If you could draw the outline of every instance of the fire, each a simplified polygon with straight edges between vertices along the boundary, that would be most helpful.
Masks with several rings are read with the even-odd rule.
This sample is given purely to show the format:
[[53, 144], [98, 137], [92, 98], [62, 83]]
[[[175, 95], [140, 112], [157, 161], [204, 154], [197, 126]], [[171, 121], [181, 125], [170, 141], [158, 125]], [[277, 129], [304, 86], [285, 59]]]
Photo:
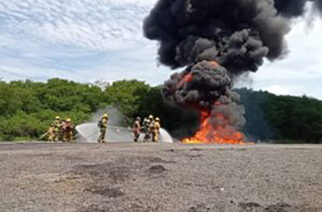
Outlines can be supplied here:
[[[193, 137], [184, 139], [181, 141], [185, 144], [244, 144], [244, 137], [243, 133], [237, 132], [233, 127], [229, 126], [227, 119], [221, 114], [212, 115], [207, 111], [201, 111], [201, 125], [198, 131]], [[217, 124], [210, 123], [215, 119]]]
[[190, 82], [193, 80], [193, 76], [192, 73], [189, 73], [185, 75], [180, 81], [177, 85], [177, 89], [182, 87], [185, 83]]
[[208, 63], [214, 66], [218, 67], [220, 65], [215, 61], [209, 61]]
[[[183, 139], [182, 142], [186, 144], [244, 144], [244, 139], [245, 137], [243, 133], [237, 131], [234, 127], [229, 124], [228, 118], [223, 115], [219, 113], [213, 114], [211, 112], [211, 108], [203, 109], [199, 108], [201, 120], [200, 121], [201, 124], [199, 129], [196, 134], [192, 137]], [[180, 81], [176, 84], [176, 89], [182, 89], [184, 85], [193, 81], [195, 76], [191, 73], [186, 73], [188, 74], [183, 75]], [[215, 61], [207, 61], [209, 65], [215, 69], [220, 65]], [[216, 101], [212, 107], [220, 107], [221, 103]], [[191, 106], [195, 108], [199, 107], [192, 104]]]

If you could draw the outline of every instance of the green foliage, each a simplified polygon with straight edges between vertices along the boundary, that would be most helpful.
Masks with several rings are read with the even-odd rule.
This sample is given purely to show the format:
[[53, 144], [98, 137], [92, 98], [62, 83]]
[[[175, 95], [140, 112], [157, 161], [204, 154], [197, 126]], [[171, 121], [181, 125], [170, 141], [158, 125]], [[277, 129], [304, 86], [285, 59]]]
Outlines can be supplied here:
[[290, 143], [290, 139], [294, 143], [304, 142], [313, 143], [320, 143], [322, 140], [322, 101], [313, 98], [309, 98], [305, 96], [301, 97], [283, 96], [278, 96], [265, 92], [255, 92], [251, 90], [243, 89], [239, 89], [238, 91], [241, 95], [242, 102], [245, 106], [247, 123], [244, 131], [250, 136], [254, 136], [263, 140], [275, 140], [279, 143]]
[[131, 118], [127, 122], [132, 121], [132, 118], [140, 113], [140, 107], [145, 97], [148, 93], [151, 87], [143, 82], [135, 80], [129, 81], [120, 81], [113, 83], [113, 85], [107, 88], [103, 93], [103, 101], [107, 103], [108, 105], [112, 105], [119, 109], [125, 116]]
[[77, 83], [65, 80], [57, 79], [51, 79], [46, 83], [42, 83], [27, 81], [15, 81], [8, 83], [0, 81], [0, 140], [5, 140], [7, 141], [23, 139], [35, 139], [46, 132], [54, 117], [58, 115], [64, 118], [70, 117], [76, 125], [88, 119], [93, 112], [94, 112], [101, 107], [102, 91], [99, 87], [91, 85]]
[[[103, 89], [95, 85], [83, 84], [61, 79], [51, 79], [44, 83], [28, 81], [0, 82], [0, 141], [26, 140], [35, 139], [46, 132], [50, 124], [57, 115], [63, 118], [70, 117], [76, 125], [85, 122], [96, 110], [112, 105], [121, 111], [125, 116], [124, 124], [131, 125], [136, 116], [146, 117], [151, 114], [161, 119], [161, 123], [174, 137], [181, 138], [193, 134], [198, 127], [198, 115], [197, 111], [182, 110], [163, 100], [161, 93], [161, 87], [152, 87], [145, 83], [137, 80], [125, 81], [119, 81]], [[247, 122], [244, 131], [249, 138], [265, 140], [275, 140], [279, 143], [301, 142], [320, 143], [322, 135], [322, 101], [306, 97], [276, 96], [267, 92], [256, 92], [245, 89], [238, 89], [242, 102], [245, 106]]]

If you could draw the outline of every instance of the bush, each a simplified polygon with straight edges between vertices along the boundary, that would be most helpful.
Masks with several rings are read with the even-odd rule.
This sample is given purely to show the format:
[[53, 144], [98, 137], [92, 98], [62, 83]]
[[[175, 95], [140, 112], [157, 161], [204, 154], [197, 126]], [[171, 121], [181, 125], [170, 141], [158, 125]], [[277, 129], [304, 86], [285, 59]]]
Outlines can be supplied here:
[[[99, 109], [112, 105], [125, 115], [124, 124], [131, 125], [136, 116], [146, 117], [151, 114], [160, 118], [162, 126], [174, 136], [180, 138], [194, 134], [198, 126], [198, 112], [183, 110], [163, 100], [161, 93], [161, 87], [152, 87], [144, 82], [133, 80], [116, 82], [103, 89], [96, 85], [84, 84], [58, 79], [51, 79], [46, 83], [27, 81], [0, 82], [0, 141], [27, 140], [36, 139], [47, 131], [50, 124], [57, 115], [63, 118], [71, 118], [76, 125], [84, 122], [90, 118], [93, 113]], [[265, 140], [276, 140], [280, 143], [299, 142], [320, 143], [322, 135], [322, 101], [307, 97], [277, 96], [264, 91], [257, 92], [246, 89], [237, 89], [241, 96], [241, 101], [245, 105], [247, 122], [244, 131], [249, 138]]]

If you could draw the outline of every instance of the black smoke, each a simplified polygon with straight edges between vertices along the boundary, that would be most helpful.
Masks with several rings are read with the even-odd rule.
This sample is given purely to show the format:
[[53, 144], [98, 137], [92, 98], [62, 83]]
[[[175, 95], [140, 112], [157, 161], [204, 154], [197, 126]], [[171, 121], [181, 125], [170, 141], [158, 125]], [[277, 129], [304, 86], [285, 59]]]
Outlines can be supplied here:
[[[260, 0], [159, 0], [144, 23], [144, 32], [146, 37], [152, 40], [156, 40], [160, 42], [159, 55], [159, 59], [162, 64], [169, 66], [174, 69], [180, 67], [204, 60], [217, 60], [231, 72], [239, 73], [245, 71], [256, 71], [266, 57], [271, 60], [277, 59], [287, 52], [284, 36], [290, 31], [290, 24], [286, 17], [294, 17], [303, 15], [306, 0]], [[314, 7], [321, 8], [322, 0], [316, 0]]]
[[[304, 14], [306, 4], [309, 0], [177, 0], [159, 0], [144, 22], [144, 33], [147, 38], [158, 41], [160, 45], [158, 52], [158, 58], [161, 63], [174, 69], [181, 67], [187, 67], [182, 73], [176, 73], [165, 84], [163, 93], [166, 98], [177, 105], [194, 107], [199, 109], [204, 108], [213, 111], [219, 108], [233, 126], [240, 127], [244, 122], [243, 116], [244, 112], [243, 108], [239, 103], [239, 96], [231, 90], [233, 80], [243, 73], [250, 71], [255, 73], [266, 58], [272, 61], [283, 57], [287, 52], [287, 45], [285, 41], [285, 36], [290, 30], [290, 19]], [[322, 0], [312, 0], [313, 8], [321, 12]], [[209, 62], [216, 61], [219, 65], [215, 66]]]
[[322, 10], [322, 0], [275, 0], [275, 7], [280, 15], [290, 18], [301, 16], [304, 14], [305, 10], [305, 6], [307, 2], [311, 2], [314, 3], [313, 8], [314, 6], [317, 10], [317, 12], [321, 12]]
[[[231, 90], [232, 81], [228, 74], [226, 69], [216, 63], [211, 63], [207, 61], [203, 61], [189, 67], [183, 72], [172, 75], [170, 80], [166, 81], [162, 91], [165, 98], [175, 103], [180, 106], [192, 106], [201, 110], [208, 110], [209, 115], [216, 117], [220, 114], [226, 118], [227, 124], [229, 126], [233, 126], [239, 130], [245, 123], [244, 114], [244, 108], [240, 104], [240, 99], [239, 95]], [[221, 120], [212, 119], [212, 124], [216, 126], [213, 127], [217, 129], [216, 125], [223, 125], [217, 122]]]

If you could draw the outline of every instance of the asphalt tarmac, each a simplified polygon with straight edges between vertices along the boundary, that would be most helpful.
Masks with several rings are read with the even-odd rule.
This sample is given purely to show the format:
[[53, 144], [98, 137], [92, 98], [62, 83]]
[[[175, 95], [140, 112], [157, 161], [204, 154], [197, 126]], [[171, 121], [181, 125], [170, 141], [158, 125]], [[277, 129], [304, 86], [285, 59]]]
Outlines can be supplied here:
[[94, 211], [98, 212], [109, 211], [167, 211], [171, 212], [182, 211], [192, 212], [217, 211], [256, 211], [281, 212], [288, 211], [293, 212], [322, 211], [322, 145], [242, 145], [235, 146], [164, 144], [140, 143], [87, 144], [75, 143], [69, 144], [61, 143], [57, 144], [35, 143], [22, 144], [0, 143], [0, 212], [21, 211], [25, 212], [32, 211], [74, 211], [87, 212]]

